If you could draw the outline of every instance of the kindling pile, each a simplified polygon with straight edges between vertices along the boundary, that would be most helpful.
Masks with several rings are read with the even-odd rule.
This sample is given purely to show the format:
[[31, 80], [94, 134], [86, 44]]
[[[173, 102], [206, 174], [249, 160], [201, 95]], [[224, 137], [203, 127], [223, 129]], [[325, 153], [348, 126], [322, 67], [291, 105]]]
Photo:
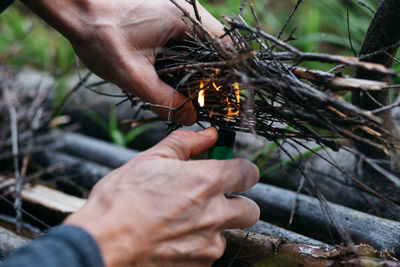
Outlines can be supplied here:
[[[384, 82], [359, 79], [343, 76], [336, 70], [341, 67], [350, 66], [390, 76], [397, 75], [392, 70], [378, 64], [369, 63], [356, 58], [327, 54], [303, 52], [288, 43], [294, 38], [291, 34], [286, 40], [282, 40], [262, 30], [252, 6], [256, 26], [252, 27], [243, 19], [242, 14], [245, 5], [243, 4], [237, 17], [224, 17], [225, 36], [214, 36], [202, 25], [200, 16], [195, 17], [173, 0], [170, 0], [183, 12], [183, 18], [192, 36], [189, 40], [172, 43], [160, 53], [156, 62], [156, 68], [160, 77], [179, 92], [187, 96], [186, 101], [177, 107], [163, 106], [141, 103], [143, 108], [157, 108], [168, 109], [171, 116], [187, 102], [191, 102], [199, 113], [199, 121], [207, 122], [233, 130], [254, 133], [273, 141], [282, 140], [291, 140], [297, 143], [300, 139], [311, 140], [335, 150], [344, 147], [344, 140], [363, 142], [388, 154], [395, 139], [383, 125], [381, 120], [377, 115], [383, 109], [372, 111], [364, 110], [345, 101], [338, 92], [358, 90], [365, 91], [387, 90], [390, 86]], [[340, 66], [331, 71], [324, 71], [302, 67], [307, 62], [336, 63]], [[198, 10], [194, 1], [187, 1], [193, 4], [194, 11]]]

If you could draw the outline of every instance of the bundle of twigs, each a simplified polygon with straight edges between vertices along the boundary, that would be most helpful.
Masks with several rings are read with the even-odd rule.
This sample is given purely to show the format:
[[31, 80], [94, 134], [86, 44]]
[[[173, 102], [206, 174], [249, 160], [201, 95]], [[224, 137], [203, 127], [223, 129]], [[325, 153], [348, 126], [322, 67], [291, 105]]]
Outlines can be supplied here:
[[[183, 17], [192, 33], [192, 40], [171, 45], [162, 51], [156, 63], [159, 76], [179, 92], [187, 96], [187, 100], [178, 107], [156, 107], [168, 109], [171, 115], [189, 101], [196, 107], [200, 120], [237, 131], [251, 132], [274, 141], [281, 139], [297, 140], [301, 139], [312, 140], [336, 150], [343, 146], [342, 140], [363, 142], [389, 154], [393, 138], [389, 131], [382, 126], [382, 121], [373, 112], [361, 109], [347, 102], [335, 93], [339, 90], [382, 90], [388, 88], [387, 83], [345, 77], [331, 72], [303, 68], [298, 65], [307, 62], [338, 63], [387, 75], [396, 75], [393, 71], [381, 65], [361, 61], [356, 58], [325, 54], [303, 52], [287, 43], [293, 36], [283, 41], [263, 31], [252, 6], [256, 27], [249, 26], [242, 17], [244, 3], [237, 17], [225, 17], [225, 36], [213, 36], [201, 23], [201, 17], [194, 18], [175, 1], [171, 0], [183, 13]], [[150, 104], [143, 104], [144, 107], [155, 107]], [[363, 133], [362, 137], [354, 132]]]

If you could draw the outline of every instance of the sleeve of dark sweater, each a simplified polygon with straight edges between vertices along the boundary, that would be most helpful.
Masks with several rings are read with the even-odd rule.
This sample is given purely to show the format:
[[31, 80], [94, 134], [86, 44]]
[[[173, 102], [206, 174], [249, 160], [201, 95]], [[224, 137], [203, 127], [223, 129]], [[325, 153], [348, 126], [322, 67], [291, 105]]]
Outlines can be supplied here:
[[25, 266], [36, 267], [100, 267], [104, 266], [99, 249], [94, 239], [85, 231], [78, 227], [70, 225], [64, 225], [55, 228], [27, 245], [21, 248], [7, 258], [0, 266], [3, 267], [21, 267]]

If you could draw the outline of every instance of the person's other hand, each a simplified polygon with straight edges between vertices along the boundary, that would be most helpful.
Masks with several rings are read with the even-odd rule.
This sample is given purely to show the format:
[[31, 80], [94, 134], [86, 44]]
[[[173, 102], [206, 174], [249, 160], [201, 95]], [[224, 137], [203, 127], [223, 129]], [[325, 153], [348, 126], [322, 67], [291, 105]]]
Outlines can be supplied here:
[[201, 154], [212, 146], [217, 138], [217, 132], [213, 127], [200, 132], [176, 131], [154, 147], [140, 154], [102, 179], [93, 189], [86, 204], [83, 209], [67, 218], [65, 223], [77, 225], [87, 230], [97, 241], [107, 266], [209, 266], [222, 255], [225, 247], [225, 240], [222, 234], [223, 229], [230, 229], [248, 227], [254, 224], [259, 218], [259, 208], [253, 201], [243, 197], [229, 194], [246, 190], [258, 182], [259, 174], [257, 167], [247, 160], [235, 159], [222, 161], [214, 160], [189, 160], [189, 158]]
[[[121, 88], [139, 97], [144, 101], [169, 107], [174, 90], [169, 86], [160, 80], [154, 68], [155, 57], [159, 50], [163, 46], [172, 38], [179, 39], [188, 34], [188, 28], [182, 20], [182, 12], [168, 0], [71, 0], [67, 1], [59, 0], [22, 0], [26, 4], [51, 25], [68, 38], [78, 55], [88, 68], [100, 77], [117, 85]], [[216, 36], [223, 35], [223, 26], [200, 5], [198, 5], [203, 25]], [[185, 125], [192, 125], [197, 119], [196, 111], [189, 102], [172, 118]], [[177, 106], [185, 100], [184, 96], [178, 93], [174, 96], [173, 107]], [[175, 0], [182, 6], [193, 14], [193, 8], [184, 0]], [[165, 118], [168, 113], [166, 109], [155, 109], [157, 113]]]

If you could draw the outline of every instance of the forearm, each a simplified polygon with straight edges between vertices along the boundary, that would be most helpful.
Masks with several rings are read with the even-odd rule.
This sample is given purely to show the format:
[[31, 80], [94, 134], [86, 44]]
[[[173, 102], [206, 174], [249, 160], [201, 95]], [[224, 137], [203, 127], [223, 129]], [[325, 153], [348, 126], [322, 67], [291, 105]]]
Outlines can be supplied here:
[[17, 251], [4, 261], [1, 265], [3, 267], [23, 266], [42, 267], [50, 267], [54, 266], [61, 267], [67, 267], [71, 266], [76, 267], [99, 267], [103, 266], [102, 257], [95, 241], [88, 233], [80, 228], [73, 226], [63, 225], [65, 226], [58, 227], [22, 248]]
[[20, 0], [28, 7], [45, 21], [68, 39], [77, 39], [77, 33], [81, 33], [85, 30], [84, 26], [84, 22], [89, 11], [89, 5], [90, 0]]

